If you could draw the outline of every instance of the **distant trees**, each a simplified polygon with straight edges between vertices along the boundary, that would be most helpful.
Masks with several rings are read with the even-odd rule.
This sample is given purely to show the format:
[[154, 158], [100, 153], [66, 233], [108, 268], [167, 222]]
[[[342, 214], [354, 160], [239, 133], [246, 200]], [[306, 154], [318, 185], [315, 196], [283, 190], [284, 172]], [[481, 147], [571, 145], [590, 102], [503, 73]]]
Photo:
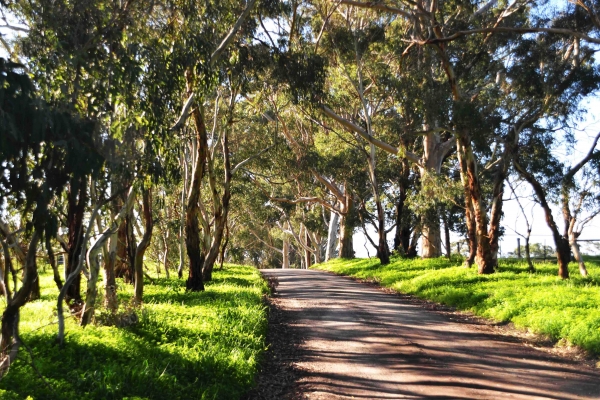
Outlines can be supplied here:
[[[555, 249], [551, 246], [538, 243], [532, 243], [529, 247], [529, 254], [531, 257], [541, 259], [546, 258], [555, 257], [556, 255]], [[516, 257], [519, 254], [526, 255], [526, 247], [523, 245], [521, 245], [520, 248], [515, 248], [509, 255]]]

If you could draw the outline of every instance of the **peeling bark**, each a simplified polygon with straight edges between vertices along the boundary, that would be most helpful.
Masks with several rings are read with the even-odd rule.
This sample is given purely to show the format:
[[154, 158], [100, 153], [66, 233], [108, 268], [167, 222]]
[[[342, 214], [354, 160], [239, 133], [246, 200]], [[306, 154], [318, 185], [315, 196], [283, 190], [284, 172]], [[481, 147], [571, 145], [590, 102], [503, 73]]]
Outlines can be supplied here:
[[462, 154], [460, 155], [461, 171], [466, 171], [466, 184], [465, 191], [470, 198], [473, 207], [475, 224], [476, 250], [476, 255], [475, 260], [478, 266], [478, 273], [483, 274], [489, 274], [494, 273], [496, 266], [496, 257], [492, 254], [490, 240], [488, 233], [487, 218], [486, 210], [477, 173], [477, 169], [469, 135], [462, 133], [457, 140], [457, 146]]

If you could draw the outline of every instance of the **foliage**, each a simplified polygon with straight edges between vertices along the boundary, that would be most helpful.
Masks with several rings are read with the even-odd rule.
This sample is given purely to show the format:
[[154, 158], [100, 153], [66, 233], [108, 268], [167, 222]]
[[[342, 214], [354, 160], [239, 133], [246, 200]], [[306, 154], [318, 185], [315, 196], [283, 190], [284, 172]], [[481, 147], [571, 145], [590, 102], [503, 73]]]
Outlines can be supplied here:
[[[476, 270], [464, 268], [460, 260], [434, 259], [409, 259], [395, 258], [388, 266], [381, 266], [376, 259], [336, 260], [315, 266], [317, 268], [362, 279], [376, 280], [383, 286], [455, 307], [460, 310], [467, 310], [481, 316], [503, 322], [512, 322], [518, 327], [549, 336], [554, 340], [564, 339], [596, 355], [600, 355], [600, 311], [597, 306], [600, 301], [600, 281], [597, 277], [600, 273], [600, 259], [589, 259], [588, 264], [591, 277], [585, 278], [573, 274], [568, 282], [555, 277], [555, 265], [549, 263], [537, 264], [535, 273], [529, 273], [526, 262], [500, 261], [498, 273], [491, 275], [478, 275]], [[570, 267], [575, 273], [577, 266], [572, 263]]]
[[[530, 246], [530, 256], [535, 258], [546, 257], [555, 257], [555, 251], [553, 247], [548, 245], [544, 245], [539, 243], [531, 243]], [[525, 254], [525, 246], [521, 244], [520, 249], [520, 253], [524, 258]], [[519, 248], [515, 248], [515, 250], [510, 254], [513, 256], [519, 254]]]
[[[252, 386], [257, 364], [265, 345], [266, 311], [261, 299], [268, 289], [257, 270], [250, 267], [226, 265], [223, 271], [215, 271], [213, 282], [207, 284], [205, 292], [185, 293], [182, 281], [159, 278], [145, 287], [145, 305], [137, 311], [139, 322], [126, 328], [97, 325], [80, 328], [72, 318], [67, 318], [67, 334], [65, 347], [61, 348], [54, 344], [56, 329], [52, 311], [57, 297], [51, 275], [42, 274], [42, 299], [29, 303], [22, 309], [21, 324], [21, 335], [25, 344], [32, 349], [33, 363], [44, 379], [45, 384], [31, 366], [32, 358], [28, 351], [21, 351], [9, 374], [0, 381], [0, 398], [18, 399], [30, 396], [36, 399], [112, 399], [132, 398], [173, 399], [237, 399]], [[129, 300], [133, 290], [131, 286], [120, 283], [119, 292], [123, 302]]]

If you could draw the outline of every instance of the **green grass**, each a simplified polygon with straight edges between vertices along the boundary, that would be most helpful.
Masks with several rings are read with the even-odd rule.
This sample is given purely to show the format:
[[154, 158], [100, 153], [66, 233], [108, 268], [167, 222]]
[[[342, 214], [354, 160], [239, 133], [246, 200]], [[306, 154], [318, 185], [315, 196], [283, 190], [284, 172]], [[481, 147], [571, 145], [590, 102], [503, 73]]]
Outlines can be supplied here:
[[[42, 299], [26, 305], [21, 314], [21, 335], [24, 341], [33, 351], [35, 365], [51, 388], [46, 385], [32, 367], [30, 354], [23, 348], [9, 372], [0, 382], [0, 399], [22, 399], [30, 396], [37, 399], [237, 399], [251, 387], [258, 367], [257, 363], [264, 348], [267, 324], [266, 311], [261, 298], [269, 289], [255, 268], [227, 265], [224, 271], [214, 271], [214, 281], [208, 284], [205, 292], [195, 293], [184, 292], [184, 281], [157, 279], [154, 284], [146, 283], [143, 309], [136, 311], [140, 322], [127, 328], [94, 325], [81, 329], [72, 318], [68, 318], [66, 326], [66, 344], [63, 349], [54, 344], [57, 330], [55, 311], [57, 292], [50, 275], [42, 276]], [[121, 283], [119, 287], [120, 298], [125, 302], [132, 297], [132, 286]]]
[[377, 259], [336, 260], [315, 266], [315, 268], [363, 279], [375, 280], [385, 287], [444, 304], [501, 322], [513, 322], [517, 327], [526, 328], [536, 333], [544, 334], [557, 341], [563, 339], [584, 349], [596, 356], [600, 355], [600, 259], [592, 258], [586, 263], [590, 277], [581, 277], [575, 263], [570, 264], [571, 280], [557, 279], [557, 265], [548, 263], [536, 265], [537, 273], [528, 274], [526, 264], [513, 261], [501, 261], [498, 272], [491, 275], [478, 275], [476, 268], [466, 269], [458, 261], [452, 262], [444, 258], [423, 260], [418, 258], [413, 260], [394, 258], [388, 266], [381, 266]]

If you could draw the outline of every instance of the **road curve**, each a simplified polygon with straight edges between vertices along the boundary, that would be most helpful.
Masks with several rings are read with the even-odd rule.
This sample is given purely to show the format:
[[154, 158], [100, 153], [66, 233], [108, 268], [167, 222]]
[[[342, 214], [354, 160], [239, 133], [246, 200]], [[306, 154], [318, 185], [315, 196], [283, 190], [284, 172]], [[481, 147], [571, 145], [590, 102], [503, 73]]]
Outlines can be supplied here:
[[469, 323], [453, 321], [449, 316], [437, 313], [371, 286], [325, 272], [310, 270], [261, 270], [265, 276], [277, 278], [278, 286], [274, 295], [281, 310], [288, 315], [291, 327], [302, 336], [301, 357], [295, 363], [302, 373], [296, 389], [306, 399], [511, 399], [600, 399], [600, 372], [577, 363], [561, 359], [522, 344], [515, 338], [498, 334]]

